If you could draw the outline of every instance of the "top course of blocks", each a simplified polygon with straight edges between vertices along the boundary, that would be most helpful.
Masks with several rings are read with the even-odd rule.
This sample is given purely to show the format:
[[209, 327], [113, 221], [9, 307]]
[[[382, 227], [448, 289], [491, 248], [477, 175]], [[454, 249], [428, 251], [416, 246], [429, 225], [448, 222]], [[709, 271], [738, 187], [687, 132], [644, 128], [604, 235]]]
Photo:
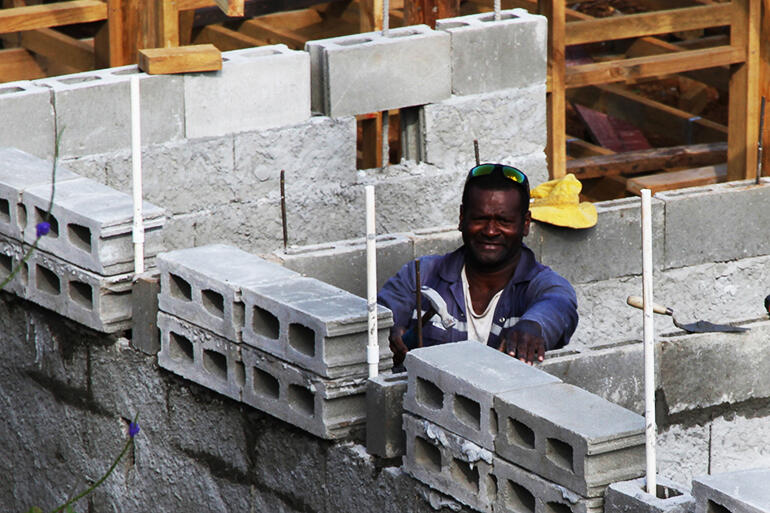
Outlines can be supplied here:
[[693, 480], [692, 495], [696, 498], [695, 513], [770, 513], [770, 468], [760, 468], [699, 477]]

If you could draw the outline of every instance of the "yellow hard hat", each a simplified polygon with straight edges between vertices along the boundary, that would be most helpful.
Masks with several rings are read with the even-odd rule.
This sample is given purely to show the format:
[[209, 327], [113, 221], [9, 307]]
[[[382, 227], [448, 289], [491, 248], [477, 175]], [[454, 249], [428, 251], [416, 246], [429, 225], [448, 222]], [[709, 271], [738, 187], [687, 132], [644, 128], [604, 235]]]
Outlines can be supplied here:
[[553, 180], [540, 184], [531, 191], [531, 197], [530, 210], [532, 219], [542, 222], [560, 226], [579, 229], [593, 227], [597, 222], [597, 212], [595, 207], [592, 203], [579, 201], [579, 194], [582, 188], [582, 184], [571, 172], [562, 178]]

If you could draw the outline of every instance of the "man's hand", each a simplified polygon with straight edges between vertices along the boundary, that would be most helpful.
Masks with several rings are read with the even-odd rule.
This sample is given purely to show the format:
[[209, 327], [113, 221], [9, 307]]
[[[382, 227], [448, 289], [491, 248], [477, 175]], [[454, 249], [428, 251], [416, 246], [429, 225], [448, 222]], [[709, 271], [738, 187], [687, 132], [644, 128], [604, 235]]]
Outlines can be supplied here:
[[407, 347], [404, 343], [402, 337], [407, 330], [403, 327], [397, 326], [393, 326], [390, 330], [389, 338], [390, 348], [393, 354], [393, 360], [394, 366], [398, 366], [402, 364], [408, 351]]
[[523, 331], [512, 329], [505, 336], [498, 349], [519, 360], [533, 366], [535, 361], [540, 362], [544, 361], [545, 341], [542, 337]]

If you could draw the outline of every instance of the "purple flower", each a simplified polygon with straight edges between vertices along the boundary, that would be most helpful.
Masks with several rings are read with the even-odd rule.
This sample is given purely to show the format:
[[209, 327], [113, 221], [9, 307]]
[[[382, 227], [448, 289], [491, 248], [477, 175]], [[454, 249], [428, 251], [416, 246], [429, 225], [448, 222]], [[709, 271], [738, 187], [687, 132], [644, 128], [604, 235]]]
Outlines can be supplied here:
[[140, 429], [138, 423], [132, 422], [130, 422], [129, 426], [129, 430], [128, 432], [130, 437], [133, 438], [139, 433]]
[[38, 238], [42, 237], [50, 232], [50, 224], [51, 223], [43, 221], [45, 222], [41, 222], [36, 225], [36, 233]]

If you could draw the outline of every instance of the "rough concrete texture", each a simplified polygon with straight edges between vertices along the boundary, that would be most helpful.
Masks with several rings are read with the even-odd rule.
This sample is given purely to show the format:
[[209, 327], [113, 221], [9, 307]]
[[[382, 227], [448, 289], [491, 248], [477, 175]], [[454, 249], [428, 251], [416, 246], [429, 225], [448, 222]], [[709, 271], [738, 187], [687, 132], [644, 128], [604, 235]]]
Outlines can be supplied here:
[[540, 16], [533, 16], [523, 9], [501, 11], [501, 20], [494, 21], [494, 13], [487, 13], [437, 20], [436, 29], [448, 31], [451, 37], [452, 89], [453, 94], [462, 95], [492, 92], [497, 90], [545, 83], [547, 58], [547, 18]]
[[185, 135], [189, 138], [212, 137], [258, 129], [297, 124], [310, 117], [310, 74], [309, 57], [307, 53], [288, 49], [284, 44], [223, 52], [223, 65], [221, 71], [185, 74], [184, 82]]
[[522, 88], [509, 89], [483, 94], [457, 97], [424, 106], [425, 161], [440, 167], [469, 170], [474, 164], [473, 140], [479, 140], [480, 157], [482, 162], [492, 161], [518, 165], [528, 175], [532, 174], [533, 183], [539, 183], [541, 178], [534, 173], [530, 165], [521, 165], [516, 158], [536, 154], [544, 158], [542, 152], [546, 143], [545, 83]]
[[369, 453], [382, 458], [393, 458], [403, 455], [405, 448], [405, 439], [402, 427], [403, 397], [407, 389], [407, 373], [394, 374], [388, 371], [367, 380], [366, 399], [366, 448]]
[[770, 434], [770, 423], [767, 418], [761, 416], [764, 410], [743, 413], [743, 415], [728, 415], [716, 418], [711, 424], [710, 465], [710, 473], [714, 474], [760, 467], [770, 468], [770, 449], [766, 442]]
[[[763, 228], [770, 223], [770, 214], [761, 206], [767, 202], [770, 195], [770, 179], [763, 177], [761, 185], [755, 185], [753, 180], [741, 181], [660, 193], [656, 197], [666, 202], [665, 268], [700, 264], [706, 262], [725, 261], [770, 254], [770, 244]], [[733, 220], [726, 228], [725, 220]], [[751, 222], [741, 222], [745, 219]]]
[[685, 425], [672, 424], [658, 430], [656, 441], [657, 464], [659, 476], [669, 479], [680, 486], [689, 489], [693, 477], [707, 474], [709, 470], [709, 460], [711, 425]]
[[0, 89], [0, 112], [3, 112], [4, 119], [23, 119], [24, 123], [3, 123], [0, 127], [0, 147], [12, 147], [29, 153], [37, 157], [47, 159], [53, 157], [55, 146], [55, 122], [50, 90], [29, 81], [5, 82]]
[[160, 349], [159, 333], [157, 328], [158, 306], [158, 295], [160, 291], [160, 281], [158, 271], [152, 271], [135, 275], [131, 291], [132, 313], [132, 336], [131, 343], [132, 347], [139, 350], [148, 355], [156, 355]]
[[[0, 282], [4, 282], [19, 266], [24, 255], [21, 245], [14, 240], [0, 235]], [[3, 289], [4, 290], [23, 298], [26, 294], [26, 281], [28, 278], [28, 271], [22, 268], [17, 271]]]
[[496, 395], [508, 391], [514, 391], [544, 384], [559, 382], [557, 378], [523, 363], [483, 344], [468, 341], [422, 348], [409, 351], [404, 363], [409, 373], [409, 385], [404, 401], [404, 409], [448, 429], [489, 450], [495, 450], [495, 440], [499, 427], [498, 417], [493, 402]]
[[450, 42], [448, 33], [434, 31], [423, 24], [392, 29], [386, 34], [374, 32], [307, 42], [305, 49], [310, 52], [312, 84], [312, 110], [333, 117], [362, 114], [418, 105], [442, 100], [450, 96], [451, 88]]
[[646, 493], [646, 479], [644, 478], [613, 483], [608, 486], [605, 498], [604, 513], [688, 513], [694, 508], [694, 500], [689, 491], [689, 487], [683, 487], [665, 478], [658, 476], [655, 494]]
[[726, 511], [732, 513], [765, 513], [770, 511], [770, 488], [768, 484], [770, 480], [770, 468], [759, 468], [751, 470], [746, 470], [701, 477], [694, 479], [692, 493], [696, 500], [695, 513], [707, 513], [717, 511]]

